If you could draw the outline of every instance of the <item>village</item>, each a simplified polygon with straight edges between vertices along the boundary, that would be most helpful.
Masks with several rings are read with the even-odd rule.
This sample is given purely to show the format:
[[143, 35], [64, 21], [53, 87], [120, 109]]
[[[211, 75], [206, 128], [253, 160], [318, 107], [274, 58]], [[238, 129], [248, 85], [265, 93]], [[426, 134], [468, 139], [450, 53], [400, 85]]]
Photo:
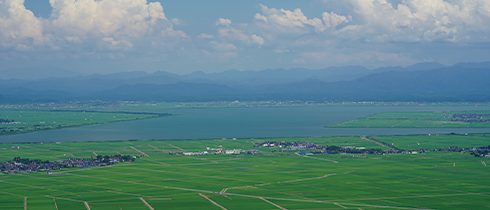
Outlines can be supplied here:
[[371, 154], [375, 155], [396, 154], [415, 154], [431, 152], [467, 152], [476, 157], [490, 158], [490, 146], [484, 147], [461, 148], [459, 147], [451, 147], [439, 149], [428, 149], [406, 150], [389, 149], [385, 150], [379, 149], [367, 149], [364, 147], [356, 147], [352, 146], [342, 147], [332, 145], [328, 146], [322, 146], [314, 143], [306, 142], [264, 141], [266, 142], [256, 143], [253, 147], [281, 148], [280, 152], [294, 152], [302, 155], [325, 154]]
[[256, 154], [261, 152], [258, 150], [253, 150], [233, 149], [223, 149], [221, 145], [219, 148], [214, 148], [206, 147], [206, 151], [192, 152], [172, 153], [175, 154], [183, 155], [187, 156], [202, 155], [222, 155], [220, 154], [229, 155], [248, 154]]
[[468, 123], [477, 122], [490, 122], [490, 119], [485, 119], [482, 117], [486, 117], [490, 116], [490, 114], [454, 114], [453, 116], [454, 120], [451, 121], [458, 122], [470, 122]]
[[48, 171], [46, 172], [50, 174], [55, 170], [60, 170], [64, 168], [76, 168], [99, 167], [103, 167], [113, 165], [120, 162], [133, 162], [138, 157], [126, 155], [103, 156], [99, 155], [95, 158], [86, 159], [80, 158], [71, 158], [66, 160], [52, 161], [43, 161], [39, 159], [32, 159], [16, 157], [12, 161], [4, 162], [0, 162], [0, 171], [5, 174], [17, 173], [21, 172], [28, 173]]

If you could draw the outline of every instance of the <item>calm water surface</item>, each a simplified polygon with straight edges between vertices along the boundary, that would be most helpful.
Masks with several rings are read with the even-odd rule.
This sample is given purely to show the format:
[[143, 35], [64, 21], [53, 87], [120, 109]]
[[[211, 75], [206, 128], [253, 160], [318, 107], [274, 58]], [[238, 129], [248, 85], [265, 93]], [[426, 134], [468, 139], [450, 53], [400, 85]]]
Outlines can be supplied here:
[[490, 110], [490, 107], [464, 107], [285, 107], [263, 108], [223, 108], [152, 110], [151, 112], [182, 114], [176, 116], [92, 126], [64, 129], [0, 137], [0, 142], [48, 142], [81, 141], [127, 140], [132, 139], [148, 140], [155, 139], [194, 139], [227, 138], [279, 137], [316, 136], [376, 135], [409, 134], [446, 133], [454, 132], [459, 133], [490, 133], [490, 128], [375, 128], [324, 128], [324, 126], [381, 112], [396, 111], [450, 111], [473, 110]]

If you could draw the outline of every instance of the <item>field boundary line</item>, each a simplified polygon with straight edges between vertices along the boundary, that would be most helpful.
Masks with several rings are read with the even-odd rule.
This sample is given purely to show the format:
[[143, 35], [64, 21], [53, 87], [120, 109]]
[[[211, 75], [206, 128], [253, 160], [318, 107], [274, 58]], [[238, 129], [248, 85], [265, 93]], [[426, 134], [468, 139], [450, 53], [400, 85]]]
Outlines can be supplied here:
[[0, 191], [0, 193], [1, 193], [14, 196], [25, 197], [24, 195], [15, 194], [11, 193], [5, 192]]
[[357, 171], [355, 170], [351, 171], [345, 172], [343, 173], [344, 175], [347, 174]]
[[[394, 180], [390, 180], [397, 183], [399, 183], [416, 186], [428, 188], [437, 189], [448, 191], [451, 191], [461, 193], [470, 193], [470, 192], [458, 190], [452, 189], [450, 189], [438, 187], [427, 185], [418, 184], [406, 182], [398, 181]], [[354, 176], [363, 177], [365, 178], [378, 180], [389, 181], [385, 179], [372, 177], [359, 175], [352, 175]], [[480, 195], [484, 195], [486, 194], [482, 194]], [[486, 195], [486, 196], [490, 196], [490, 195]]]
[[96, 156], [98, 156], [98, 155], [95, 151], [91, 152]]
[[25, 186], [35, 188], [47, 190], [53, 191], [62, 192], [66, 194], [74, 195], [75, 196], [80, 196], [77, 194], [66, 191], [57, 190], [49, 188], [36, 186], [34, 185], [30, 185], [18, 183], [14, 183], [2, 180], [0, 180], [0, 182], [3, 182], [15, 185]]
[[132, 146], [129, 147], [136, 151], [147, 157], [148, 157], [150, 156], [145, 153], [139, 150]]
[[147, 145], [157, 150], [161, 151], [165, 153], [165, 151], [157, 148], [158, 147], [156, 147], [152, 145]]
[[83, 202], [87, 210], [91, 210], [89, 205], [88, 202], [85, 201]]
[[50, 197], [59, 199], [64, 200], [72, 201], [76, 202], [80, 202], [83, 203], [84, 201], [72, 199], [60, 197], [58, 197], [46, 195], [46, 197]]
[[144, 160], [147, 161], [155, 163], [159, 165], [163, 165], [168, 166], [169, 164], [164, 163], [153, 160], [147, 159]]
[[276, 183], [288, 183], [295, 182], [306, 181], [310, 180], [319, 179], [325, 178], [331, 176], [338, 175], [335, 173], [333, 174], [329, 174], [319, 177], [308, 178], [302, 179], [292, 180], [288, 181], [278, 182]]
[[334, 205], [336, 205], [344, 209], [348, 209], [348, 207], [346, 207], [337, 203], [334, 203]]
[[[33, 178], [37, 179], [53, 181], [65, 183], [72, 184], [80, 185], [84, 186], [88, 186], [96, 188], [100, 188], [108, 190], [118, 191], [118, 190], [120, 191], [121, 189], [112, 188], [96, 186], [97, 185], [93, 185], [78, 183], [76, 183], [62, 180], [50, 179], [39, 177], [28, 176], [30, 177], [28, 178]], [[1, 194], [1, 190], [0, 192]]]
[[208, 197], [200, 193], [199, 194], [199, 195], [207, 200], [216, 206], [224, 210], [228, 210], [227, 209], [219, 204], [212, 200]]
[[27, 210], [27, 197], [24, 197], [24, 210]]
[[[352, 206], [366, 207], [385, 208], [397, 209], [414, 210], [429, 210], [431, 209], [415, 208], [407, 207], [387, 206], [374, 205], [366, 204], [346, 203], [342, 203], [329, 201], [313, 200], [294, 199], [280, 198], [268, 197], [264, 197], [265, 199], [274, 200], [278, 200], [291, 201], [300, 202], [319, 203], [335, 204], [335, 203], [343, 205]], [[245, 197], [256, 198], [260, 198], [260, 196], [246, 195], [244, 194], [226, 193], [226, 195], [232, 195]]]
[[340, 163], [337, 161], [326, 159], [320, 158], [307, 156], [305, 155], [301, 155], [298, 153], [294, 153], [301, 157], [304, 157], [314, 159], [326, 161], [336, 163]]
[[54, 205], [55, 203], [56, 210], [59, 210], [55, 199], [53, 196]]
[[359, 137], [362, 139], [376, 144], [383, 147], [391, 149], [390, 147], [379, 142], [369, 139], [365, 137]]
[[175, 146], [171, 144], [167, 144], [170, 146], [181, 151], [185, 152], [186, 150], [183, 149], [179, 147]]
[[334, 174], [328, 174], [320, 177], [316, 177], [301, 179], [285, 181], [273, 183], [267, 183], [252, 185], [242, 186], [226, 188], [222, 189], [218, 194], [225, 194], [228, 189], [236, 189], [252, 187], [263, 186], [276, 184], [287, 183], [297, 182], [304, 181], [312, 180], [316, 179], [320, 179], [325, 178], [331, 176], [337, 175], [336, 173]]
[[175, 187], [160, 185], [151, 184], [135, 182], [133, 181], [120, 180], [114, 179], [105, 178], [93, 176], [83, 175], [76, 174], [72, 174], [70, 175], [77, 176], [86, 177], [96, 179], [107, 180], [117, 182], [128, 183], [138, 185], [149, 186], [162, 188], [180, 190], [186, 191], [201, 192], [210, 193], [214, 193], [213, 191], [196, 189], [186, 188]]
[[268, 203], [273, 205], [278, 208], [283, 210], [287, 210], [287, 209], [276, 204], [263, 198], [264, 197], [258, 198]]
[[[205, 178], [218, 178], [230, 180], [246, 182], [250, 182], [248, 180], [244, 180], [231, 178], [223, 178], [216, 176], [209, 176], [194, 174], [183, 173], [172, 171], [159, 170], [142, 168], [126, 167], [124, 168], [131, 169], [135, 169], [143, 171], [149, 171], [163, 173], [175, 174], [192, 176], [194, 178], [204, 177]], [[163, 164], [166, 165], [172, 166], [174, 165], [167, 164]], [[155, 164], [150, 164], [153, 165]]]
[[141, 197], [139, 198], [150, 210], [154, 210], [154, 208], [146, 201]]
[[173, 200], [170, 198], [150, 198], [152, 199], [147, 199], [150, 200]]

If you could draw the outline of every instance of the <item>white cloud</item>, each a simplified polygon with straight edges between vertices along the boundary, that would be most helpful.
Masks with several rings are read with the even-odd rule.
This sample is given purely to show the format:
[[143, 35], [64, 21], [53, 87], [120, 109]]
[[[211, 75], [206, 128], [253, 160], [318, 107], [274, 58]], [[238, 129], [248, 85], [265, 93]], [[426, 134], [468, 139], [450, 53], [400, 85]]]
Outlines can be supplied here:
[[263, 22], [268, 23], [267, 17], [258, 13], [255, 15], [255, 19], [265, 21]]
[[358, 34], [353, 36], [363, 37], [368, 41], [383, 42], [387, 41], [430, 42], [436, 40], [442, 40], [454, 42], [461, 41], [467, 41], [468, 35], [472, 40], [484, 38], [477, 34], [483, 32], [489, 32], [489, 16], [484, 14], [490, 14], [490, 1], [484, 0], [475, 0], [471, 1], [461, 0], [446, 1], [440, 0], [405, 0], [401, 3], [397, 5], [393, 5], [386, 0], [350, 0], [349, 2], [354, 8], [355, 13], [359, 14], [363, 19], [364, 23], [355, 28], [351, 33]]
[[317, 18], [309, 19], [305, 16], [299, 8], [293, 11], [281, 9], [269, 8], [266, 6], [261, 4], [260, 7], [262, 11], [263, 15], [259, 14], [256, 14], [255, 17], [257, 20], [261, 20], [265, 22], [265, 25], [273, 27], [282, 31], [291, 30], [295, 30], [298, 32], [303, 32], [306, 24], [314, 27], [316, 31], [322, 31], [325, 29], [323, 25], [321, 20]]
[[183, 20], [177, 18], [173, 18], [169, 21], [171, 21], [173, 25], [184, 25], [185, 24]]
[[238, 30], [234, 28], [222, 28], [218, 30], [218, 32], [219, 36], [224, 37], [228, 37], [234, 39], [234, 40], [247, 41], [250, 39], [249, 36], [245, 35], [241, 30]]
[[214, 38], [214, 36], [209, 34], [208, 34], [203, 33], [197, 36], [199, 38], [203, 38], [210, 39]]
[[[325, 12], [321, 15], [323, 16], [323, 20], [325, 24], [325, 27], [328, 28], [332, 27], [334, 28], [340, 24], [346, 22], [344, 23], [348, 23], [349, 21], [347, 17], [336, 14], [332, 12], [331, 13]], [[349, 17], [350, 20], [353, 17]]]
[[[173, 30], [172, 23], [166, 17], [160, 3], [156, 2], [149, 3], [145, 0], [49, 0], [53, 10], [50, 18], [46, 19], [35, 17], [33, 13], [25, 8], [23, 0], [6, 0], [0, 2], [0, 42], [5, 49], [27, 49], [23, 46], [15, 47], [15, 45], [24, 45], [31, 49], [55, 49], [72, 48], [72, 44], [81, 45], [90, 45], [92, 50], [94, 45], [100, 48], [117, 49], [113, 46], [125, 45], [124, 49], [134, 47], [134, 42], [138, 42], [150, 37], [156, 39], [160, 36], [186, 38], [185, 32]], [[171, 19], [175, 23], [180, 23], [180, 19]], [[74, 47], [78, 50], [83, 48]], [[108, 42], [109, 38], [113, 41]]]
[[[13, 48], [25, 50], [32, 48], [26, 45], [41, 45], [48, 39], [43, 34], [43, 28], [44, 24], [43, 21], [35, 17], [33, 13], [25, 8], [24, 4], [24, 0], [6, 0], [0, 2], [0, 27], [1, 45], [6, 48]], [[31, 44], [28, 38], [31, 38], [33, 42]]]
[[264, 39], [261, 37], [254, 34], [251, 36], [251, 43], [257, 44], [259, 45], [263, 45], [264, 43]]
[[219, 18], [215, 24], [217, 26], [221, 25], [228, 26], [232, 23], [230, 19]]
[[[265, 39], [260, 36], [255, 34], [249, 35], [245, 34], [243, 31], [227, 25], [227, 27], [218, 29], [218, 36], [223, 38], [227, 38], [234, 41], [238, 41], [245, 42], [249, 44], [254, 44], [263, 45], [265, 41], [263, 40]], [[246, 28], [248, 26], [246, 25], [241, 25], [241, 26]]]
[[225, 51], [236, 50], [236, 46], [230, 43], [219, 43], [216, 41], [211, 41], [209, 42], [213, 48], [219, 51]]

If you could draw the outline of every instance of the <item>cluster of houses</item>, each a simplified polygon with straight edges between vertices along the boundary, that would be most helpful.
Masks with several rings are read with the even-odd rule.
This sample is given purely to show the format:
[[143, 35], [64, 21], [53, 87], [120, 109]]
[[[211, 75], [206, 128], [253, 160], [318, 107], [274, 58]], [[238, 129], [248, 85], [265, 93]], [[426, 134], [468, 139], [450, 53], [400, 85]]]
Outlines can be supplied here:
[[192, 152], [184, 152], [180, 154], [187, 156], [202, 155], [218, 155], [222, 154], [227, 155], [249, 154], [256, 154], [261, 152], [258, 150], [252, 150], [232, 149], [223, 149], [221, 145], [220, 148], [214, 148], [206, 147], [206, 151]]
[[276, 141], [264, 141], [266, 142], [257, 143], [253, 146], [256, 147], [269, 147], [288, 148], [293, 150], [298, 149], [305, 149], [303, 148], [312, 149], [325, 149], [329, 147], [327, 146], [321, 146], [317, 144], [313, 143], [305, 142], [290, 142], [280, 141], [282, 142]]
[[128, 155], [115, 155], [113, 156], [98, 156], [94, 159], [71, 158], [66, 160], [52, 161], [43, 161], [39, 159], [32, 159], [16, 157], [12, 161], [4, 162], [0, 162], [0, 171], [6, 174], [23, 172], [26, 173], [39, 172], [46, 171], [49, 173], [54, 170], [59, 170], [63, 168], [77, 168], [96, 167], [100, 167], [109, 166], [119, 162], [133, 162], [135, 158]]
[[298, 150], [309, 151], [298, 153], [302, 155], [325, 154], [372, 154], [376, 155], [393, 154], [416, 154], [430, 152], [468, 152], [476, 157], [481, 157], [490, 158], [490, 146], [484, 147], [476, 147], [468, 148], [452, 147], [441, 149], [428, 149], [406, 150], [389, 149], [385, 150], [379, 149], [367, 149], [364, 147], [356, 147], [352, 146], [342, 147], [332, 145], [328, 146], [324, 146], [318, 145], [314, 143], [304, 142], [288, 142], [268, 141], [257, 143], [253, 147], [266, 147], [270, 148], [272, 147], [283, 148], [279, 151], [286, 152], [293, 152]]
[[0, 119], [0, 124], [23, 124], [23, 122], [17, 122], [13, 120], [4, 119]]
[[315, 143], [305, 142], [290, 142], [280, 141], [282, 142], [276, 141], [264, 141], [266, 142], [257, 143], [252, 146], [257, 147], [266, 147], [270, 148], [273, 147], [282, 148], [281, 152], [282, 151], [301, 150], [316, 150], [311, 152], [314, 154], [339, 153], [359, 153], [374, 154], [382, 152], [381, 150], [368, 150], [364, 147], [352, 147], [354, 146], [341, 147], [330, 145], [332, 146], [325, 146], [319, 145]]
[[490, 119], [483, 119], [483, 117], [487, 117], [490, 116], [490, 114], [457, 114], [453, 115], [454, 120], [451, 121], [464, 122], [490, 122]]

